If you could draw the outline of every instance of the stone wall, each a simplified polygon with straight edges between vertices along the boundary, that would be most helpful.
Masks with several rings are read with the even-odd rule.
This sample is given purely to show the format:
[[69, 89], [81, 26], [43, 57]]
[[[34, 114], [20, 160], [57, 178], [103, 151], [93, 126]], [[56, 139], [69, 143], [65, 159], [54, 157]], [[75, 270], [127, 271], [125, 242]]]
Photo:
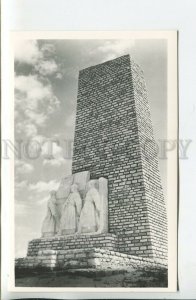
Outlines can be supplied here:
[[93, 248], [93, 247], [118, 251], [118, 237], [113, 234], [103, 234], [99, 235], [85, 235], [61, 236], [57, 237], [57, 236], [50, 238], [44, 238], [31, 240], [28, 245], [28, 250], [27, 255], [28, 257], [37, 256], [39, 251], [48, 250], [67, 250], [76, 249]]
[[148, 217], [150, 228], [153, 255], [156, 257], [166, 257], [167, 251], [167, 218], [164, 199], [157, 157], [157, 151], [156, 144], [154, 139], [153, 130], [150, 114], [150, 108], [148, 102], [147, 92], [143, 73], [140, 67], [131, 60], [132, 80], [133, 87], [134, 93], [134, 97], [136, 105], [136, 109], [138, 124], [138, 130], [141, 148], [141, 155], [143, 168], [143, 175], [145, 190], [145, 200], [147, 204], [148, 212]]
[[80, 71], [79, 76], [76, 123], [73, 155], [72, 172], [75, 173], [87, 170], [91, 172], [91, 179], [102, 177], [108, 178], [108, 189], [109, 199], [108, 204], [109, 232], [119, 236], [119, 251], [126, 253], [147, 257], [166, 257], [167, 252], [166, 229], [166, 218], [162, 191], [159, 174], [157, 158], [153, 157], [152, 162], [146, 161], [146, 153], [141, 149], [145, 144], [146, 138], [150, 139], [154, 149], [153, 133], [144, 80], [141, 69], [131, 60], [128, 54], [119, 58]]
[[163, 260], [159, 261], [155, 261], [152, 259], [129, 255], [118, 252], [105, 249], [97, 249], [99, 248], [90, 249], [81, 249], [70, 251], [72, 250], [66, 251], [60, 251], [57, 258], [59, 267], [63, 265], [66, 269], [73, 268], [91, 268], [102, 269], [113, 268], [132, 267], [137, 268], [141, 266], [151, 266], [155, 267], [160, 266], [162, 267], [167, 265]]
[[135, 268], [147, 266], [154, 267], [166, 267], [167, 263], [162, 260], [161, 261], [148, 258], [144, 258], [136, 256], [133, 256], [105, 249], [95, 248], [89, 248], [69, 250], [39, 250], [39, 251], [37, 256], [28, 256], [25, 258], [16, 259], [15, 264], [17, 269], [33, 268], [58, 269], [79, 269], [83, 268], [108, 269], [119, 269], [125, 267], [131, 267]]

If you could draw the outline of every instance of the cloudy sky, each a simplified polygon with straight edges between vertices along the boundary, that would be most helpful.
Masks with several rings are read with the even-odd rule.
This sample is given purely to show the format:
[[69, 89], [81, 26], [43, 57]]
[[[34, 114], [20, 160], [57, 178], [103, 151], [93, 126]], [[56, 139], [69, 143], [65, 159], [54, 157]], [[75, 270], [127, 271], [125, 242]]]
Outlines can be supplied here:
[[[15, 247], [17, 257], [26, 256], [27, 244], [29, 240], [40, 237], [41, 225], [45, 215], [49, 191], [57, 188], [61, 177], [71, 174], [71, 159], [70, 154], [73, 139], [76, 107], [78, 71], [86, 67], [93, 65], [130, 53], [131, 57], [142, 67], [146, 80], [156, 141], [166, 138], [167, 88], [167, 49], [166, 40], [151, 40], [146, 40], [19, 40], [15, 45], [15, 142], [22, 140], [23, 150], [22, 158], [16, 157], [15, 166]], [[160, 169], [164, 189], [166, 192], [166, 164], [165, 160], [160, 160]]]

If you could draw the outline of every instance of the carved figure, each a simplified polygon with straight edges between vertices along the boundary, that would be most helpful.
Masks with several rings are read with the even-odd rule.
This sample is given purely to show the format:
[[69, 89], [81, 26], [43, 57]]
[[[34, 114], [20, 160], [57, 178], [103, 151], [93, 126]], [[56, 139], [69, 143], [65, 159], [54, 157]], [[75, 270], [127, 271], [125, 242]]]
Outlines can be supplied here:
[[87, 191], [83, 208], [82, 208], [79, 225], [79, 233], [93, 233], [99, 231], [100, 223], [100, 213], [101, 201], [99, 193], [95, 186], [95, 182], [96, 181], [92, 180], [88, 182], [87, 187]]
[[79, 220], [80, 215], [82, 206], [82, 200], [78, 191], [78, 187], [77, 184], [73, 184], [71, 187], [71, 192], [68, 197], [68, 198], [63, 207], [63, 210], [61, 218], [61, 226], [60, 224], [61, 229], [61, 233], [67, 235], [71, 234], [75, 234], [78, 230], [78, 226]]
[[44, 237], [48, 236], [52, 236], [56, 234], [59, 228], [58, 229], [59, 225], [58, 216], [56, 208], [56, 193], [55, 191], [51, 191], [50, 195], [50, 199], [48, 201], [47, 210], [47, 214], [43, 222], [42, 227], [42, 236]]

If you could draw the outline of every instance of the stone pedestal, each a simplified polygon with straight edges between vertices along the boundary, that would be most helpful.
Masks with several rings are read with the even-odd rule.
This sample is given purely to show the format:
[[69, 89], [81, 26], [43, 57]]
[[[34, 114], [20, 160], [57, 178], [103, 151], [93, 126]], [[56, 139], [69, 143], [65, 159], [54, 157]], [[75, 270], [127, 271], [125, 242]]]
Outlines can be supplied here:
[[131, 267], [135, 268], [142, 267], [162, 267], [166, 268], [167, 264], [167, 261], [155, 259], [145, 258], [120, 253], [120, 252], [97, 248], [89, 247], [90, 248], [63, 250], [39, 250], [37, 256], [28, 256], [25, 258], [16, 260], [16, 267], [19, 269], [23, 269], [30, 268], [34, 269], [36, 268], [65, 270], [72, 269], [86, 269], [90, 268], [99, 269], [119, 269]]
[[106, 234], [84, 235], [80, 235], [62, 236], [50, 238], [45, 238], [35, 239], [29, 242], [27, 256], [37, 256], [39, 251], [48, 250], [64, 250], [64, 251], [76, 249], [93, 248], [93, 247], [98, 248], [111, 250], [118, 251], [118, 238], [117, 236], [113, 234], [108, 233]]

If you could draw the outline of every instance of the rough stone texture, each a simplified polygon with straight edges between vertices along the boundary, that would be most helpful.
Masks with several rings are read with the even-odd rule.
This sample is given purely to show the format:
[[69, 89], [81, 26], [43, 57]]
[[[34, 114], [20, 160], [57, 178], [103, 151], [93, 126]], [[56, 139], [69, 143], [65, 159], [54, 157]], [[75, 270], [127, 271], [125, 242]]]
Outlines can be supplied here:
[[58, 257], [57, 259], [59, 266], [63, 265], [65, 269], [74, 268], [95, 268], [99, 269], [118, 268], [126, 267], [130, 266], [136, 268], [142, 266], [151, 266], [155, 267], [160, 266], [162, 267], [168, 264], [162, 260], [154, 260], [150, 258], [147, 258], [129, 255], [114, 251], [104, 249], [94, 248], [90, 249], [79, 249], [64, 251], [59, 251]]
[[28, 248], [27, 257], [37, 256], [40, 249], [41, 250], [62, 250], [66, 251], [72, 249], [76, 249], [93, 248], [93, 247], [118, 251], [118, 238], [113, 234], [111, 234], [107, 233], [109, 234], [93, 235], [81, 235], [63, 236], [48, 238], [35, 239], [29, 242]]
[[39, 267], [51, 269], [57, 268], [60, 269], [73, 269], [88, 268], [107, 269], [127, 267], [131, 267], [135, 268], [147, 266], [154, 267], [165, 267], [167, 264], [167, 262], [162, 260], [147, 258], [129, 255], [118, 252], [105, 249], [90, 247], [90, 248], [67, 250], [39, 250], [38, 255], [36, 256], [28, 256], [22, 259], [16, 259], [16, 268], [34, 268]]
[[77, 110], [72, 168], [72, 172], [90, 171], [92, 180], [102, 176], [108, 179], [109, 199], [108, 205], [109, 215], [109, 232], [119, 236], [119, 251], [134, 255], [157, 258], [163, 258], [167, 257], [166, 215], [157, 159], [154, 153], [155, 146], [146, 89], [142, 71], [138, 65], [131, 61], [128, 54], [119, 58], [80, 71], [77, 104]]
[[99, 232], [102, 233], [107, 233], [108, 231], [108, 180], [102, 177], [98, 180], [99, 191], [101, 203], [101, 207], [100, 212], [101, 210], [100, 219], [100, 225]]
[[54, 250], [39, 250], [36, 256], [28, 256], [24, 258], [19, 258], [15, 260], [15, 267], [20, 269], [21, 268], [29, 268], [33, 269], [37, 267], [40, 267], [50, 269], [54, 269], [57, 265], [57, 254], [58, 252]]

